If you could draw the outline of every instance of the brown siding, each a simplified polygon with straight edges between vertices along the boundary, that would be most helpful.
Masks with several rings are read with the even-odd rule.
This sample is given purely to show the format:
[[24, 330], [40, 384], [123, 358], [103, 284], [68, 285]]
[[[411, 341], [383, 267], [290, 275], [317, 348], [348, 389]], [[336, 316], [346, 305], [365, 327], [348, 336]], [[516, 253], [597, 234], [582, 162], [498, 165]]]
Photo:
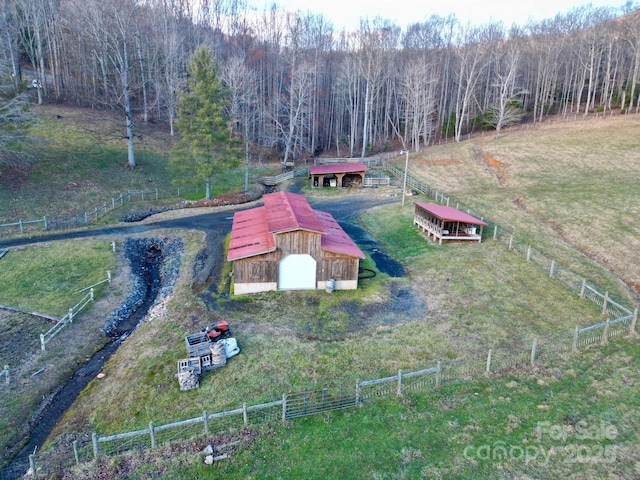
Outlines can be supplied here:
[[277, 261], [269, 261], [264, 258], [266, 256], [259, 256], [234, 261], [234, 281], [240, 283], [257, 283], [276, 282], [278, 265]]
[[342, 256], [338, 255], [330, 256], [325, 255], [318, 263], [317, 276], [317, 281], [325, 281], [330, 278], [338, 280], [354, 280], [358, 278], [359, 264], [359, 259], [355, 257]]
[[281, 252], [280, 259], [289, 254], [308, 254], [317, 259], [321, 254], [321, 234], [298, 229], [297, 231], [275, 234], [275, 240], [277, 249]]
[[269, 253], [234, 261], [234, 281], [240, 283], [265, 283], [278, 281], [278, 264], [287, 254], [310, 254], [317, 262], [316, 280], [323, 282], [330, 278], [338, 280], [356, 280], [358, 276], [359, 258], [323, 251], [320, 246], [321, 234], [300, 230], [275, 235], [277, 250]]

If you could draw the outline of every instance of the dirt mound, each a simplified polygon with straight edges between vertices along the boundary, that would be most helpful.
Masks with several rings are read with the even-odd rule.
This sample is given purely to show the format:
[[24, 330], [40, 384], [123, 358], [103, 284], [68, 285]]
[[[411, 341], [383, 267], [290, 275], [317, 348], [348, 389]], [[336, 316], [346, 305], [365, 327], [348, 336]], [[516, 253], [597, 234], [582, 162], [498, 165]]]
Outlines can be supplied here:
[[190, 208], [199, 207], [211, 207], [233, 205], [238, 205], [257, 200], [262, 197], [262, 192], [258, 191], [252, 191], [245, 193], [231, 193], [218, 196], [209, 200], [186, 201], [183, 205]]
[[253, 191], [245, 193], [233, 193], [221, 195], [209, 200], [185, 201], [178, 204], [170, 205], [159, 207], [135, 210], [128, 214], [120, 218], [120, 221], [131, 223], [141, 221], [153, 215], [160, 213], [187, 208], [214, 207], [239, 205], [257, 200], [261, 197], [263, 193], [259, 191]]

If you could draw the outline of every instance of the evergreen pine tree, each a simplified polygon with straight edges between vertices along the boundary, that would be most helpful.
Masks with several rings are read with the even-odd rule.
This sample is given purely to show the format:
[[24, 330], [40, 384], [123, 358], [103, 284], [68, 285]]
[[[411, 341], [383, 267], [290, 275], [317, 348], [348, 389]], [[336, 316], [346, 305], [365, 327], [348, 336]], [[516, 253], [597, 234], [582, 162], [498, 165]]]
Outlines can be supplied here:
[[176, 125], [179, 139], [171, 153], [170, 166], [176, 176], [174, 183], [206, 182], [206, 200], [211, 199], [211, 186], [214, 176], [237, 165], [240, 160], [240, 153], [224, 113], [227, 99], [226, 91], [221, 81], [217, 64], [213, 60], [211, 50], [205, 46], [201, 46], [196, 49], [187, 68], [188, 75], [186, 90], [179, 94], [177, 109]]

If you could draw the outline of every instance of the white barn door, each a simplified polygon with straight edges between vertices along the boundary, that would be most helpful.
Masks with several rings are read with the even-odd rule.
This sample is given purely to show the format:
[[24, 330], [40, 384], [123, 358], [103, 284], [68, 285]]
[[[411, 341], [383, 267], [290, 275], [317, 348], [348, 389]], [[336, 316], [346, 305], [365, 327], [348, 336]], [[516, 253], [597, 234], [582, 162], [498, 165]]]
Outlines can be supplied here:
[[279, 273], [278, 290], [285, 290], [316, 289], [316, 261], [309, 254], [290, 254], [283, 258], [279, 265]]

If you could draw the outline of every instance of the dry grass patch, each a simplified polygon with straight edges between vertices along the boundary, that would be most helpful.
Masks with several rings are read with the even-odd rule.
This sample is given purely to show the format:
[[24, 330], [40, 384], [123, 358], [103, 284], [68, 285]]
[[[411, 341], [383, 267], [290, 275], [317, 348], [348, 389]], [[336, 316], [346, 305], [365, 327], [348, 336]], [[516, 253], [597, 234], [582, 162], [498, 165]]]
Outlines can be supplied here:
[[[637, 196], [637, 180], [640, 176], [640, 163], [636, 162], [640, 140], [632, 132], [637, 131], [640, 116], [628, 115], [610, 118], [580, 121], [549, 125], [510, 132], [497, 140], [489, 137], [429, 148], [420, 154], [428, 160], [448, 157], [460, 160], [462, 164], [430, 169], [410, 162], [410, 174], [452, 197], [453, 206], [458, 202], [493, 223], [507, 229], [523, 242], [529, 242], [550, 257], [589, 278], [593, 278], [604, 289], [612, 289], [621, 300], [638, 302], [615, 278], [621, 278], [630, 287], [638, 286], [640, 278], [640, 205], [634, 200]], [[488, 158], [498, 161], [494, 168], [506, 173], [497, 184], [492, 177], [492, 170], [487, 163]], [[592, 261], [605, 269], [598, 272], [591, 265]]]

